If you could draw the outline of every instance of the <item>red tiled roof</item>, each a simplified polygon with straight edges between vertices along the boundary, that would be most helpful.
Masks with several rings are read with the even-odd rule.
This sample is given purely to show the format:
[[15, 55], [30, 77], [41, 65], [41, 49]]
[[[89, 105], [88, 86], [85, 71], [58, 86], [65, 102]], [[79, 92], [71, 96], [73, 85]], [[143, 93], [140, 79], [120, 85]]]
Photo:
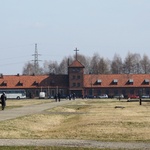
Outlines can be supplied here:
[[21, 76], [13, 75], [2, 75], [4, 76], [0, 77], [0, 89], [9, 88], [35, 88], [39, 87], [37, 88], [44, 86], [42, 87], [46, 86], [53, 87], [56, 86], [54, 85], [64, 87], [68, 87], [68, 75], [42, 75], [36, 76], [20, 75]]
[[[93, 88], [97, 88], [104, 87], [102, 88], [125, 87], [150, 87], [150, 78], [150, 74], [111, 74], [107, 75], [101, 74], [98, 75], [94, 74], [84, 74], [83, 81], [85, 89], [86, 88], [91, 88], [91, 85]], [[69, 86], [68, 75], [57, 75], [54, 74], [50, 75], [41, 75], [37, 76], [21, 75], [4, 75], [1, 77], [0, 78], [0, 89], [9, 88], [14, 88], [18, 89], [33, 88], [48, 87], [50, 88], [58, 86], [62, 88], [68, 88]], [[149, 82], [148, 84], [147, 84], [143, 81], [148, 80]], [[132, 82], [130, 85], [129, 80], [133, 80], [133, 84]], [[114, 80], [118, 81], [116, 82], [118, 83], [113, 83]], [[100, 80], [99, 81], [99, 82], [96, 81]]]
[[71, 65], [68, 66], [70, 67], [77, 67], [84, 68], [84, 67], [78, 60], [74, 60], [76, 61], [73, 61]]
[[[150, 87], [150, 83], [148, 84], [144, 83], [144, 80], [149, 80], [150, 82], [150, 74], [112, 74], [106, 75], [100, 74], [98, 75], [94, 74], [90, 74], [88, 75], [84, 75], [84, 87], [88, 87], [91, 88], [91, 86], [94, 88], [99, 87], [104, 87], [102, 88], [107, 87], [107, 88], [114, 87]], [[132, 82], [130, 85], [129, 80], [133, 80], [133, 84]], [[115, 80], [118, 82], [116, 84], [112, 82]], [[97, 80], [101, 81], [101, 83], [97, 83]]]

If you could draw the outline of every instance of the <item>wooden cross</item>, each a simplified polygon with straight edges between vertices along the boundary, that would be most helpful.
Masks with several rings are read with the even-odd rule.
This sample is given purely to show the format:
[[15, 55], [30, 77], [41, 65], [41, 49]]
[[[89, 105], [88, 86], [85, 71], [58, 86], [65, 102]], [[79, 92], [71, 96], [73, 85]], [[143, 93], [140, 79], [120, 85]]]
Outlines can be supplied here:
[[76, 61], [77, 59], [77, 51], [79, 51], [77, 48], [73, 51], [76, 51]]

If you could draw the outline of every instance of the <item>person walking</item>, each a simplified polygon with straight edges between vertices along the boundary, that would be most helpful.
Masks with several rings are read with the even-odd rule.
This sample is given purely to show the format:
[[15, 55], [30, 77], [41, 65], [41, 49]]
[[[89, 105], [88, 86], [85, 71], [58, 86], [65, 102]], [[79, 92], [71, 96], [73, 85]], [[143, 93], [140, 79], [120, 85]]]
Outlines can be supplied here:
[[56, 93], [55, 96], [55, 101], [57, 102], [58, 95]]
[[1, 100], [2, 110], [4, 110], [5, 109], [7, 97], [6, 96], [4, 91], [3, 94], [1, 96]]
[[72, 96], [73, 96], [73, 100], [75, 100], [75, 93], [73, 93]]
[[59, 92], [58, 94], [58, 100], [60, 103], [60, 96], [61, 96]]

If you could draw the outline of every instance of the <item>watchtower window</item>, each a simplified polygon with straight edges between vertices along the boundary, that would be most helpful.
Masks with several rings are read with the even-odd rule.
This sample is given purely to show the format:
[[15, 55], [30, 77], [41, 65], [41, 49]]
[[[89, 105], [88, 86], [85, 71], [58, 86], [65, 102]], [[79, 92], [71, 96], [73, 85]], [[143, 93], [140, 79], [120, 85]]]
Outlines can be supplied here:
[[78, 74], [77, 79], [80, 79], [80, 76]]
[[76, 86], [76, 82], [75, 84], [74, 82], [72, 86], [75, 87]]
[[75, 79], [75, 75], [74, 76], [73, 74], [72, 79]]
[[77, 83], [77, 86], [80, 87], [80, 83]]

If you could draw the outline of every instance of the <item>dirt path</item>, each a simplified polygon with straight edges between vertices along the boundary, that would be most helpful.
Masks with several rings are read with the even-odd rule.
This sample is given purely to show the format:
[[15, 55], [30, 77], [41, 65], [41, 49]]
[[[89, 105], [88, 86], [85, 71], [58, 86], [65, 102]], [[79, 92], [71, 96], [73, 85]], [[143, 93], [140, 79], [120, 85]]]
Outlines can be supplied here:
[[[127, 149], [133, 149], [146, 150], [150, 150], [150, 143], [146, 143], [142, 142], [138, 143], [132, 142], [106, 142], [98, 141], [86, 140], [60, 139], [0, 139], [0, 146], [60, 146], [73, 147], [77, 147], [100, 148], [105, 148], [120, 149], [118, 148]], [[58, 106], [67, 104], [71, 102], [72, 101], [66, 100], [62, 100], [64, 101], [58, 102], [48, 103], [36, 105], [21, 107], [22, 108], [17, 108], [1, 111], [0, 112], [0, 121], [4, 121], [9, 119], [13, 119], [22, 116], [29, 115], [33, 114], [38, 113], [47, 109], [53, 108]]]
[[104, 142], [100, 141], [84, 140], [78, 140], [56, 139], [0, 139], [0, 146], [57, 146], [74, 147], [80, 147], [97, 148], [106, 148], [119, 149], [120, 148], [125, 149], [131, 149], [146, 150], [150, 150], [150, 143], [138, 143], [120, 142]]
[[[60, 102], [53, 102], [41, 104], [38, 104], [27, 106], [16, 108], [10, 109], [6, 109], [3, 111], [0, 110], [0, 121], [9, 120], [7, 119], [12, 119], [23, 116], [28, 115], [30, 115], [38, 113], [47, 109], [53, 108], [61, 105], [64, 105], [71, 102], [72, 101], [67, 100], [63, 100]], [[0, 108], [1, 110], [1, 106]]]

